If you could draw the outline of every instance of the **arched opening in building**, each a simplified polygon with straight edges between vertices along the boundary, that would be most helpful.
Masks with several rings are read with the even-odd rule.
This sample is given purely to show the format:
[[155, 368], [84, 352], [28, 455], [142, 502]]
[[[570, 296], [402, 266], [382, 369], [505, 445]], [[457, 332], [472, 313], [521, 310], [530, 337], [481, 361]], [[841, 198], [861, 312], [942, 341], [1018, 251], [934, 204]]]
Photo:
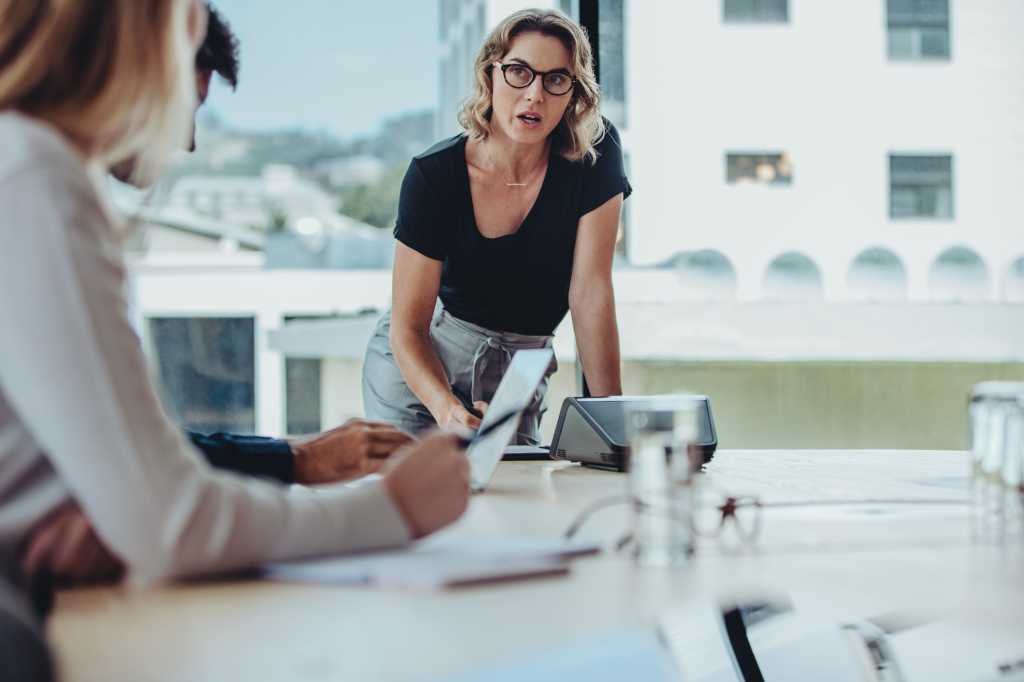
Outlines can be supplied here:
[[852, 262], [847, 274], [847, 287], [850, 299], [864, 301], [895, 301], [906, 300], [908, 289], [908, 279], [906, 270], [901, 259], [894, 252], [882, 247], [874, 247], [863, 250]]
[[970, 248], [962, 246], [954, 246], [942, 252], [931, 266], [929, 274], [929, 289], [932, 300], [944, 302], [970, 302], [983, 301], [989, 299], [989, 276], [988, 269], [981, 257]]
[[1003, 297], [1005, 301], [1016, 303], [1024, 303], [1024, 255], [1011, 263], [1004, 276], [1003, 291]]
[[823, 296], [823, 281], [819, 268], [809, 257], [798, 252], [786, 252], [776, 257], [769, 265], [763, 277], [763, 294], [766, 299], [785, 301], [806, 301], [821, 300]]
[[728, 257], [716, 250], [706, 249], [679, 253], [670, 261], [676, 272], [685, 296], [697, 300], [730, 300], [736, 298], [737, 282], [736, 271]]

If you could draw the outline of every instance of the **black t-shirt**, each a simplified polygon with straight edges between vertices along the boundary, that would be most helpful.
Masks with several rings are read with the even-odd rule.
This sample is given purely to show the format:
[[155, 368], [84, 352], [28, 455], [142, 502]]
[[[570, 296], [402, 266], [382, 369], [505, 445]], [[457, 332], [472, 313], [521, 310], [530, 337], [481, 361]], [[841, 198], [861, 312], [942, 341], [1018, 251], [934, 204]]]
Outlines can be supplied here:
[[596, 163], [570, 161], [553, 152], [536, 202], [516, 233], [492, 239], [480, 234], [475, 221], [465, 151], [467, 136], [462, 134], [439, 143], [412, 160], [402, 183], [395, 237], [407, 246], [428, 257], [443, 262], [439, 296], [447, 310], [456, 317], [492, 330], [537, 335], [551, 335], [568, 310], [568, 297], [579, 218], [621, 192], [628, 197], [632, 190], [625, 174], [620, 140], [617, 130], [606, 121], [607, 133], [596, 148], [599, 155]]

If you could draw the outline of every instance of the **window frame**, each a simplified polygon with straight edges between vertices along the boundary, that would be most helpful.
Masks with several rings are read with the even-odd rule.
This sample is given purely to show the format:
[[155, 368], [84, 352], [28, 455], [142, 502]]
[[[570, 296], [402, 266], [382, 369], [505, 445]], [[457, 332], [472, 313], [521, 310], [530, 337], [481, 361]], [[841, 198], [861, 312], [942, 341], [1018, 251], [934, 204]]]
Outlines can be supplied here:
[[[722, 0], [722, 23], [737, 25], [788, 25], [791, 21], [790, 0], [749, 0], [752, 6], [752, 12], [750, 16], [744, 17], [730, 15], [729, 4], [730, 0]], [[782, 19], [778, 18], [774, 15], [770, 3], [783, 2]]]
[[[778, 149], [772, 150], [751, 150], [725, 150], [724, 154], [725, 182], [726, 186], [767, 187], [792, 187], [795, 183], [792, 159], [787, 151]], [[788, 161], [790, 168], [790, 172], [787, 176], [777, 172], [776, 178], [771, 181], [763, 181], [756, 179], [756, 174], [751, 182], [743, 178], [735, 178], [730, 175], [733, 159], [748, 158], [754, 159], [755, 167], [760, 159], [769, 160], [777, 169], [784, 161]]]
[[[886, 35], [886, 52], [888, 61], [896, 63], [947, 63], [952, 61], [952, 12], [949, 0], [938, 0], [945, 3], [944, 19], [930, 20], [919, 11], [913, 9], [904, 14], [897, 14], [894, 20], [893, 0], [885, 0], [884, 10]], [[925, 55], [923, 49], [923, 33], [930, 30], [945, 30], [945, 54]], [[913, 45], [912, 54], [893, 54], [893, 31], [909, 32]]]
[[[891, 222], [919, 221], [924, 222], [953, 222], [956, 218], [955, 173], [955, 155], [952, 151], [946, 152], [923, 152], [891, 151], [887, 154], [888, 192], [888, 217]], [[945, 188], [948, 192], [949, 198], [948, 202], [949, 208], [948, 215], [931, 215], [919, 213], [909, 214], [897, 214], [894, 209], [894, 188], [915, 188], [919, 190], [924, 188], [941, 189], [937, 183], [928, 184], [920, 180], [927, 178], [929, 173], [936, 175], [945, 174], [947, 184]], [[894, 161], [906, 158], [933, 159], [948, 159], [948, 171], [921, 171], [915, 179], [912, 173], [907, 171], [894, 172]]]

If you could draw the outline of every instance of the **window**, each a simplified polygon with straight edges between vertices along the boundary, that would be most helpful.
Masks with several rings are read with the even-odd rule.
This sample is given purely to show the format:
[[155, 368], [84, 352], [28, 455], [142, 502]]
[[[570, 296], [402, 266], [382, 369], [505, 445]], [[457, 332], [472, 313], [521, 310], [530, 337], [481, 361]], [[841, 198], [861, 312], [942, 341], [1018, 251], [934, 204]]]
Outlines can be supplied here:
[[726, 181], [730, 184], [739, 184], [744, 183], [774, 185], [787, 185], [792, 183], [793, 170], [791, 161], [786, 153], [756, 153], [739, 152], [726, 154]]
[[948, 0], [888, 0], [887, 10], [888, 52], [890, 60], [919, 60], [938, 59], [947, 60], [950, 56], [950, 40]]
[[[147, 252], [131, 260], [134, 300], [172, 409], [194, 428], [279, 435], [332, 427], [363, 412], [360, 381], [363, 356], [379, 313], [389, 305], [394, 207], [410, 156], [459, 131], [455, 115], [472, 82], [472, 60], [486, 32], [513, 10], [535, 5], [559, 8], [585, 23], [598, 49], [604, 114], [621, 130], [628, 175], [636, 191], [625, 204], [614, 272], [624, 389], [637, 395], [692, 390], [711, 394], [724, 447], [916, 447], [958, 450], [966, 444], [963, 404], [972, 382], [993, 376], [1024, 377], [1024, 362], [1007, 362], [968, 339], [967, 329], [987, 328], [989, 339], [1024, 324], [989, 302], [1024, 302], [1024, 206], [1012, 193], [1023, 104], [1006, 96], [1020, 80], [1017, 44], [1007, 38], [1024, 32], [1024, 14], [1000, 11], [1000, 3], [962, 2], [974, 28], [957, 32], [958, 78], [970, 84], [970, 98], [948, 100], [948, 87], [933, 66], [888, 67], [887, 83], [849, 79], [815, 59], [840, 22], [849, 45], [873, 46], [888, 36], [892, 59], [947, 59], [953, 48], [952, 3], [875, 0], [791, 3], [779, 0], [427, 0], [401, 3], [305, 2], [303, 12], [280, 12], [274, 3], [214, 0], [241, 40], [243, 77], [237, 92], [216, 81], [200, 113], [196, 148], [170, 174], [169, 205], [150, 205], [164, 232], [151, 231]], [[554, 377], [543, 431], [550, 437], [563, 396], [576, 394], [570, 361]], [[907, 356], [927, 335], [943, 356]], [[864, 119], [864, 110], [892, 112], [880, 125]], [[963, 179], [953, 197], [953, 150]], [[679, 62], [677, 79], [667, 83], [664, 69]], [[217, 245], [233, 238], [242, 246], [229, 253]], [[674, 40], [656, 39], [667, 25]], [[558, 337], [570, 341], [569, 319]]]
[[203, 433], [224, 432], [253, 433], [255, 429], [255, 367], [254, 320], [250, 317], [225, 318], [213, 317], [193, 317], [189, 318], [150, 318], [149, 323], [150, 348], [155, 354], [165, 407], [178, 417], [183, 427]]
[[948, 220], [953, 218], [952, 181], [952, 157], [948, 155], [890, 155], [890, 217], [894, 219], [921, 219]]
[[315, 433], [321, 431], [321, 382], [322, 360], [318, 358], [285, 358], [286, 392], [286, 433], [292, 435]]
[[[319, 358], [295, 357], [285, 356], [285, 433], [291, 435], [309, 434], [318, 432], [322, 429], [321, 418], [321, 388], [323, 368], [323, 360]], [[325, 319], [319, 316], [285, 316], [286, 327], [289, 323]]]
[[626, 114], [626, 99], [625, 30], [625, 0], [600, 0], [598, 14], [600, 38], [599, 47], [600, 82], [602, 94], [602, 114], [618, 127], [623, 128], [628, 125]]
[[727, 23], [787, 23], [789, 19], [788, 12], [788, 0], [723, 0], [723, 20]]
[[439, 9], [439, 38], [442, 43], [447, 39], [450, 26], [457, 15], [457, 5], [460, 0], [440, 0]]

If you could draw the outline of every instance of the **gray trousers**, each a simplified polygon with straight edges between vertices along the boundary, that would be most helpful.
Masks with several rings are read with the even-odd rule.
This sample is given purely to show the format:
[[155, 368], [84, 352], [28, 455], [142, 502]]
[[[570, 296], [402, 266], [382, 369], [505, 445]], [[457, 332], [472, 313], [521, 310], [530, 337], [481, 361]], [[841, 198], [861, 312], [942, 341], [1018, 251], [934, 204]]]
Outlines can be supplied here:
[[[452, 391], [467, 405], [479, 400], [490, 402], [516, 350], [551, 347], [553, 337], [525, 335], [493, 331], [459, 319], [438, 306], [430, 324], [430, 338], [446, 373]], [[390, 346], [389, 335], [391, 316], [390, 310], [380, 320], [368, 345], [364, 362], [362, 386], [365, 412], [368, 419], [385, 421], [414, 434], [435, 426], [435, 421], [427, 409], [407, 385], [396, 363]], [[540, 445], [539, 426], [546, 408], [546, 396], [549, 378], [557, 369], [557, 361], [553, 361], [521, 420], [515, 442], [524, 445]]]

